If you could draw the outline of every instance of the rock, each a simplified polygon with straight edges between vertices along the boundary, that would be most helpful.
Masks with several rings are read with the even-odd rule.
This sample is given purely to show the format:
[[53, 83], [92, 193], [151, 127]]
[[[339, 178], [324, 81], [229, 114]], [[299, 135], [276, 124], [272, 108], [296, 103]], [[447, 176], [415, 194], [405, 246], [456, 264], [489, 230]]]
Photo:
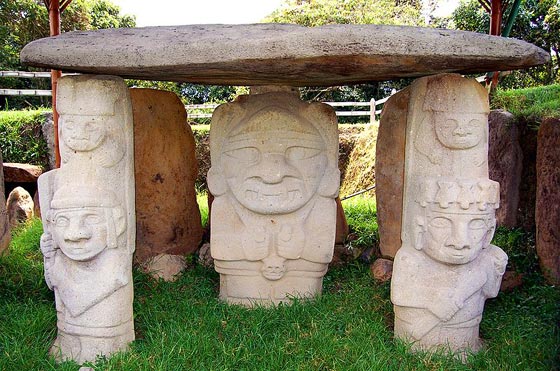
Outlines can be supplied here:
[[16, 227], [20, 224], [31, 220], [34, 215], [34, 206], [33, 199], [29, 193], [22, 187], [16, 187], [9, 194], [6, 205], [10, 227], [12, 229]]
[[332, 260], [328, 267], [339, 267], [344, 265], [348, 263], [354, 259], [353, 252], [346, 245], [337, 243], [334, 247], [334, 251]]
[[537, 160], [537, 182], [536, 205], [536, 248], [542, 272], [550, 284], [560, 285], [560, 168], [560, 119], [548, 118], [541, 123], [538, 133]]
[[43, 172], [41, 167], [35, 165], [19, 163], [4, 163], [4, 177], [6, 183], [36, 183], [38, 178]]
[[462, 31], [400, 26], [372, 25], [329, 25], [311, 28], [287, 24], [253, 24], [249, 25], [199, 25], [114, 29], [68, 32], [57, 36], [33, 41], [20, 52], [21, 60], [25, 65], [86, 73], [117, 75], [127, 78], [176, 81], [223, 85], [269, 85], [318, 86], [337, 85], [427, 75], [439, 72], [452, 72], [469, 73], [519, 69], [545, 63], [551, 58], [547, 52], [523, 41]]
[[130, 89], [134, 120], [135, 166], [137, 235], [135, 261], [140, 264], [145, 264], [159, 254], [174, 255], [185, 255], [196, 251], [200, 243], [203, 232], [201, 222], [200, 213], [196, 199], [195, 182], [197, 175], [197, 167], [194, 137], [186, 119], [184, 105], [174, 93], [149, 89]]
[[2, 156], [0, 152], [0, 254], [2, 254], [8, 247], [11, 239], [9, 217], [6, 207], [4, 184], [3, 168], [2, 163]]
[[392, 276], [393, 266], [393, 261], [388, 259], [380, 258], [376, 260], [370, 265], [370, 270], [374, 279], [381, 282], [386, 282], [390, 280]]
[[290, 303], [292, 297], [313, 298], [321, 293], [323, 277], [332, 259], [336, 229], [336, 199], [340, 182], [340, 173], [338, 169], [338, 134], [336, 116], [332, 107], [322, 103], [308, 103], [301, 100], [295, 94], [283, 92], [239, 96], [233, 103], [220, 105], [213, 114], [210, 132], [211, 167], [208, 173], [208, 188], [213, 195], [210, 245], [216, 271], [220, 274], [220, 298], [228, 303], [248, 306]]
[[488, 156], [489, 174], [490, 179], [494, 180], [500, 183], [500, 207], [496, 212], [497, 225], [512, 228], [517, 227], [517, 216], [519, 201], [519, 190], [521, 179], [523, 156], [522, 150], [519, 141], [519, 133], [518, 126], [511, 113], [501, 110], [495, 110], [490, 112], [489, 117], [489, 152]]
[[520, 183], [519, 192], [519, 200], [517, 218], [517, 225], [526, 231], [535, 231], [535, 211], [537, 187], [536, 165], [537, 145], [537, 130], [524, 123], [518, 125], [519, 133], [519, 140], [523, 155], [521, 179], [524, 180]]
[[409, 98], [410, 98], [409, 90], [405, 89], [399, 93], [390, 97], [384, 106], [381, 116], [377, 139], [375, 165], [377, 214], [380, 243], [380, 251], [382, 256], [394, 258], [395, 254], [401, 246], [401, 229], [402, 223], [405, 153], [405, 144]]
[[516, 288], [521, 286], [523, 282], [523, 275], [514, 271], [506, 271], [503, 276], [500, 288], [500, 292], [507, 292], [511, 291]]
[[42, 217], [40, 207], [39, 193], [38, 190], [34, 193], [33, 199], [34, 207], [33, 211], [35, 217], [40, 218]]
[[43, 114], [42, 126], [41, 129], [43, 137], [47, 144], [49, 150], [48, 155], [48, 161], [50, 169], [56, 169], [56, 163], [54, 147], [55, 140], [54, 139], [54, 127], [53, 116], [52, 112], [47, 112]]
[[163, 279], [164, 281], [173, 282], [178, 278], [180, 273], [187, 267], [184, 257], [179, 255], [160, 254], [152, 258], [142, 265], [142, 270], [156, 279]]
[[204, 243], [200, 248], [198, 252], [198, 260], [201, 265], [207, 268], [214, 268], [214, 261], [211, 255], [210, 244], [211, 243]]

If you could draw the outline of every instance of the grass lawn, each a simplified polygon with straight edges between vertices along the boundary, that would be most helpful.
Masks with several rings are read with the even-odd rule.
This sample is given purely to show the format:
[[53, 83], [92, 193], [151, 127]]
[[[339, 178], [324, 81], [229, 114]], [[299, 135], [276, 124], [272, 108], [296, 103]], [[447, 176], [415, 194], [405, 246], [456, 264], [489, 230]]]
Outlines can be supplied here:
[[[155, 281], [138, 272], [134, 271], [136, 340], [128, 352], [117, 354], [109, 360], [100, 359], [93, 367], [99, 370], [558, 370], [560, 335], [558, 329], [560, 293], [558, 289], [544, 284], [539, 274], [529, 272], [526, 285], [488, 302], [480, 331], [487, 347], [464, 364], [447, 355], [408, 354], [406, 346], [392, 339], [392, 306], [389, 299], [389, 283], [379, 284], [370, 277], [368, 265], [355, 263], [329, 271], [324, 281], [324, 295], [312, 302], [295, 300], [293, 305], [269, 309], [260, 308], [252, 310], [224, 304], [217, 299], [219, 277], [214, 271], [201, 267], [193, 260], [189, 269], [174, 283]], [[58, 366], [48, 355], [48, 349], [56, 334], [56, 319], [53, 294], [45, 285], [42, 275], [42, 259], [39, 250], [41, 222], [37, 220], [14, 235], [9, 255], [0, 257], [0, 370], [78, 370], [79, 366], [69, 361]], [[370, 198], [344, 201], [350, 224], [359, 237], [354, 243], [367, 244], [376, 241], [375, 205]], [[510, 232], [502, 231], [497, 238], [511, 249], [530, 240], [518, 232], [512, 236]]]

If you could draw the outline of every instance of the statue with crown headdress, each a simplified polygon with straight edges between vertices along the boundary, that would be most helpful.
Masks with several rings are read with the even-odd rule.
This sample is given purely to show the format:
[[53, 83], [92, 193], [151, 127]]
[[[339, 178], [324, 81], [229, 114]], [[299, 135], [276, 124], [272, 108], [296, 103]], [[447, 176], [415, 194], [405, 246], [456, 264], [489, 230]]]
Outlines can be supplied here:
[[134, 214], [134, 185], [131, 107], [127, 88], [122, 79], [114, 76], [65, 76], [59, 81], [57, 109], [60, 115], [60, 127], [62, 167], [40, 175], [38, 182], [44, 232], [41, 238], [41, 249], [44, 255], [46, 284], [55, 292], [58, 333], [50, 352], [59, 360], [72, 359], [80, 364], [125, 349], [134, 338], [133, 314], [132, 257], [134, 250], [135, 223]]
[[220, 276], [220, 298], [230, 303], [252, 306], [256, 304], [269, 305], [289, 301], [290, 297], [313, 297], [321, 293], [322, 280], [333, 255], [336, 220], [336, 198], [339, 186], [338, 153], [338, 135], [335, 115], [332, 109], [324, 104], [302, 102], [296, 94], [285, 92], [269, 92], [238, 97], [238, 101], [220, 106], [213, 115], [210, 136], [212, 166], [208, 174], [209, 188], [214, 197], [211, 214], [211, 253]]
[[391, 293], [395, 314], [395, 337], [411, 342], [413, 349], [429, 350], [442, 347], [461, 355], [478, 351], [482, 344], [479, 335], [479, 327], [486, 299], [497, 296], [507, 262], [507, 255], [498, 247], [491, 244], [496, 225], [495, 211], [499, 206], [499, 184], [489, 179], [487, 162], [488, 142], [487, 116], [489, 111], [487, 91], [475, 81], [451, 73], [417, 79], [409, 89], [410, 98], [407, 115], [403, 214], [401, 238], [402, 244], [395, 257]]

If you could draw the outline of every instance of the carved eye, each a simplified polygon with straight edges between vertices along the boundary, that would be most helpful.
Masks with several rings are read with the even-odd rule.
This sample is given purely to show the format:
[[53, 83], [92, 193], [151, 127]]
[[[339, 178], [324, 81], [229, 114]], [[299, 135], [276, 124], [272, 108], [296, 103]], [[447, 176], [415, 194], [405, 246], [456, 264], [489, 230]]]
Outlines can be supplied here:
[[316, 156], [322, 152], [321, 149], [305, 147], [294, 146], [287, 149], [285, 153], [286, 158], [293, 161], [311, 158]]
[[472, 130], [478, 128], [480, 126], [480, 122], [478, 120], [474, 119], [471, 119], [468, 124], [468, 128]]
[[104, 221], [102, 217], [96, 214], [90, 214], [86, 215], [84, 220], [85, 224], [90, 225], [95, 225], [100, 224]]
[[436, 217], [430, 221], [430, 226], [436, 228], [447, 228], [451, 227], [451, 222], [449, 219], [441, 217]]
[[243, 147], [245, 148], [240, 148], [228, 151], [224, 153], [226, 155], [230, 157], [246, 163], [253, 163], [259, 160], [260, 153], [258, 149], [254, 147]]
[[56, 216], [54, 222], [55, 226], [60, 227], [67, 227], [70, 223], [69, 219], [67, 217], [63, 216]]
[[482, 219], [474, 219], [469, 222], [469, 229], [474, 230], [486, 229], [486, 224], [484, 220]]

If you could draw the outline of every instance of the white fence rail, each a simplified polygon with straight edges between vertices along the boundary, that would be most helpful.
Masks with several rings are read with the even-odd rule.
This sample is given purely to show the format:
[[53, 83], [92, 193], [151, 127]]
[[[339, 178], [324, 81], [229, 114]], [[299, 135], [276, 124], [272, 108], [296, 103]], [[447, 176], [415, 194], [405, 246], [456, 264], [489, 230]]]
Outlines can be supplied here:
[[[386, 102], [389, 97], [378, 100], [372, 99], [368, 102], [322, 102], [336, 108], [341, 107], [369, 107], [369, 110], [364, 110], [354, 111], [344, 110], [336, 111], [337, 116], [345, 117], [370, 116], [370, 123], [374, 123], [376, 116], [381, 113], [381, 106]], [[188, 117], [193, 119], [200, 118], [211, 118], [213, 111], [219, 104], [190, 104], [184, 106], [188, 113]], [[9, 96], [51, 96], [51, 90], [23, 89], [0, 89], [0, 95]], [[51, 72], [6, 71], [0, 71], [0, 77], [35, 78], [51, 78]]]

